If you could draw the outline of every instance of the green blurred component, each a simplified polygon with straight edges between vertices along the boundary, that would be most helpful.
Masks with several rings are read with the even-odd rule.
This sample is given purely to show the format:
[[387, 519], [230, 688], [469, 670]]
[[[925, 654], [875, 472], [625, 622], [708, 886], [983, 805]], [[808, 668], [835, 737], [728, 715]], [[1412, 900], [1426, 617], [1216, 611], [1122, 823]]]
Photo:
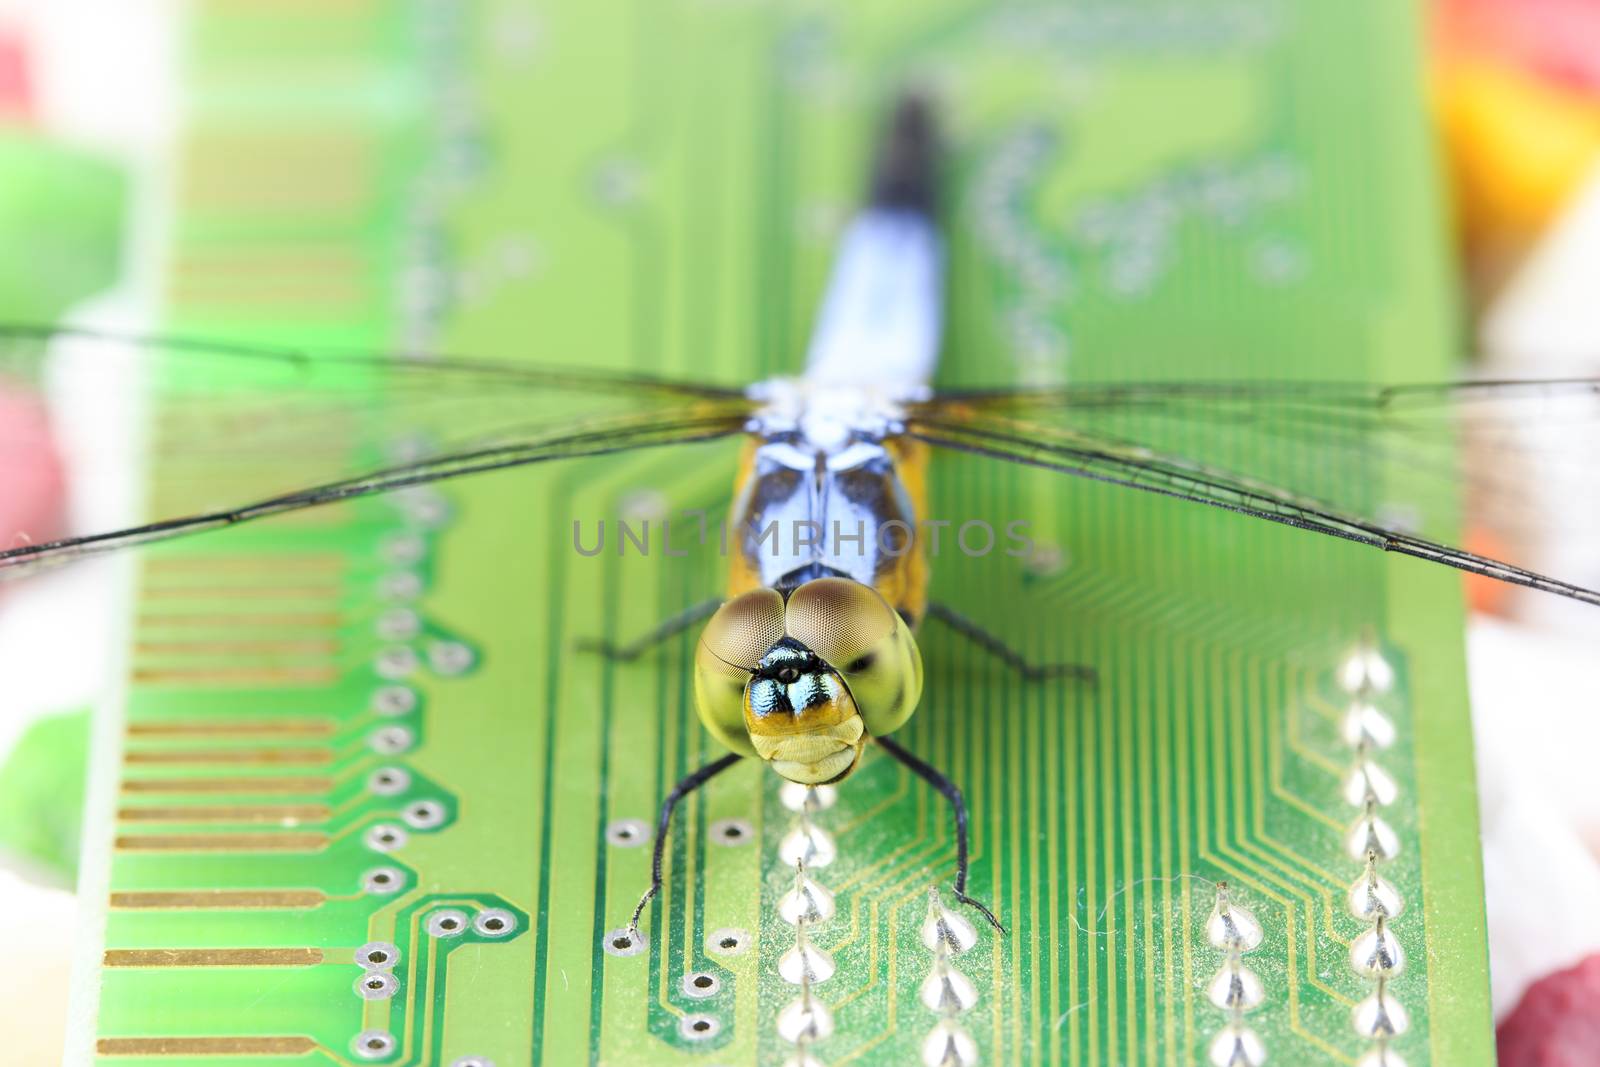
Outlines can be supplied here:
[[41, 718], [23, 733], [0, 769], [0, 855], [20, 860], [29, 873], [39, 873], [68, 885], [75, 881], [80, 842], [89, 737], [89, 714], [86, 709]]
[[123, 172], [108, 162], [62, 146], [25, 131], [2, 130], [0, 136], [0, 239], [7, 253], [0, 257], [0, 316], [10, 320], [51, 321], [76, 302], [108, 286], [116, 277], [120, 245], [120, 227], [127, 184]]

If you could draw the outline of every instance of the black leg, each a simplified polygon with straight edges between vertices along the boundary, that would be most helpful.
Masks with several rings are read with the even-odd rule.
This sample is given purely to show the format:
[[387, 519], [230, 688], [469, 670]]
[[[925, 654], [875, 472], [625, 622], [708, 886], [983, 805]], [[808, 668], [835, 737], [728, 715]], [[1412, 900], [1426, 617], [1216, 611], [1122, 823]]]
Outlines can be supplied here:
[[876, 741], [894, 758], [924, 780], [945, 798], [952, 808], [956, 827], [957, 847], [957, 871], [953, 893], [959, 901], [978, 910], [991, 925], [1003, 935], [1006, 931], [992, 912], [982, 903], [966, 894], [965, 890], [968, 873], [968, 815], [961, 790], [950, 779], [888, 737], [877, 737]]
[[580, 651], [597, 653], [609, 659], [632, 662], [645, 652], [711, 616], [723, 602], [719, 599], [712, 599], [695, 605], [665, 620], [654, 629], [634, 641], [624, 645], [616, 645], [604, 639], [583, 638], [576, 643]]
[[628, 926], [629, 933], [637, 937], [639, 918], [650, 901], [661, 887], [664, 850], [672, 816], [679, 801], [718, 774], [743, 758], [739, 753], [730, 753], [696, 770], [677, 783], [663, 801], [660, 808], [653, 847], [651, 885], [641, 898], [633, 913]]
[[945, 604], [936, 601], [928, 603], [927, 612], [929, 617], [935, 618], [991, 655], [1009, 666], [1028, 681], [1035, 681], [1058, 677], [1067, 677], [1092, 683], [1097, 680], [1097, 673], [1093, 667], [1076, 664], [1034, 664], [974, 621]]

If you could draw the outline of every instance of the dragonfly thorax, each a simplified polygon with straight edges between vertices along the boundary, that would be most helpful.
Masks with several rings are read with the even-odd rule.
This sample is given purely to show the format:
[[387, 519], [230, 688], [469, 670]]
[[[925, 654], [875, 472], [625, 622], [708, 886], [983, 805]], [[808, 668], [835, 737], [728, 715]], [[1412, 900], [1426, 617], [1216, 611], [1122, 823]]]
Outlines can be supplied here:
[[757, 440], [729, 521], [738, 536], [739, 566], [762, 584], [777, 586], [801, 570], [818, 566], [875, 587], [901, 566], [914, 548], [918, 509], [901, 476], [895, 440], [904, 431], [903, 418], [911, 391], [890, 392], [874, 387], [824, 386], [808, 380], [779, 379], [757, 387], [764, 402], [749, 428]]
[[928, 390], [923, 385], [893, 386], [839, 384], [807, 378], [775, 378], [751, 386], [748, 396], [761, 404], [749, 427], [752, 433], [767, 438], [795, 435], [818, 453], [827, 454], [841, 450], [855, 440], [879, 441], [903, 430], [907, 404], [927, 398]]

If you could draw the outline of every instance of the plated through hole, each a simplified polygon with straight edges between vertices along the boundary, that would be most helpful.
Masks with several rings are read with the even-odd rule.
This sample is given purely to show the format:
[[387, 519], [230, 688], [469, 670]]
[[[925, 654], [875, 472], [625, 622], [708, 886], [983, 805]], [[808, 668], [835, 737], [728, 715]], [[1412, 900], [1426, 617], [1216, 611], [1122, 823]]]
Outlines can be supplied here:
[[464, 912], [454, 909], [442, 909], [432, 913], [427, 920], [426, 927], [429, 934], [437, 938], [449, 938], [461, 935], [468, 928], [468, 920]]
[[397, 963], [400, 954], [398, 949], [394, 944], [383, 942], [369, 942], [355, 951], [355, 962], [365, 968], [383, 970], [389, 970]]
[[365, 841], [369, 848], [382, 852], [388, 852], [402, 847], [408, 842], [408, 836], [405, 830], [393, 824], [381, 823], [369, 828], [365, 836]]
[[434, 829], [446, 820], [446, 812], [443, 806], [436, 801], [422, 800], [407, 806], [402, 814], [402, 818], [412, 827], [418, 829]]
[[603, 939], [604, 950], [610, 955], [624, 957], [639, 955], [646, 949], [649, 940], [642, 932], [632, 931], [625, 927], [606, 932]]
[[680, 1022], [680, 1032], [682, 1036], [690, 1040], [706, 1040], [715, 1036], [720, 1031], [720, 1023], [716, 1017], [705, 1014], [691, 1014], [683, 1017]]
[[404, 770], [397, 767], [384, 767], [376, 770], [368, 777], [368, 788], [371, 793], [381, 796], [392, 796], [404, 792], [411, 785], [411, 776]]
[[712, 954], [728, 956], [741, 954], [749, 948], [751, 938], [748, 932], [740, 928], [721, 928], [711, 932], [707, 937], [706, 942], [707, 951]]
[[363, 886], [368, 893], [389, 894], [396, 892], [403, 886], [404, 880], [402, 873], [397, 868], [379, 867], [368, 871], [363, 877]]
[[647, 823], [637, 819], [621, 819], [611, 822], [606, 829], [606, 839], [611, 845], [621, 847], [635, 847], [645, 844], [650, 840], [651, 832]]
[[515, 916], [510, 912], [503, 909], [485, 909], [477, 914], [474, 920], [474, 928], [479, 934], [489, 937], [504, 937], [516, 931], [517, 925]]
[[356, 1055], [364, 1059], [380, 1059], [388, 1056], [395, 1050], [395, 1039], [389, 1032], [380, 1030], [366, 1030], [358, 1034], [352, 1042], [352, 1049]]
[[703, 999], [715, 996], [721, 990], [721, 983], [717, 976], [710, 973], [701, 971], [684, 974], [682, 981], [682, 988], [685, 995], [697, 999]]

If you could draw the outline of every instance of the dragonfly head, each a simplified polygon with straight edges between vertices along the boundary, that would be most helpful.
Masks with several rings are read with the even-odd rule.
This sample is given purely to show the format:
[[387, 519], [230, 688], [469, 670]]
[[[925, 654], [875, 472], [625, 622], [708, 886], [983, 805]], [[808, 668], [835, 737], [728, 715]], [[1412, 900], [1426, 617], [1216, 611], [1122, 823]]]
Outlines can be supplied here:
[[697, 651], [695, 688], [698, 713], [709, 730], [732, 749], [761, 758], [787, 779], [809, 785], [837, 782], [858, 766], [867, 739], [897, 730], [915, 710], [922, 688], [922, 665], [914, 638], [901, 617], [874, 589], [842, 577], [817, 578], [785, 593], [763, 587], [726, 602], [706, 626]]

